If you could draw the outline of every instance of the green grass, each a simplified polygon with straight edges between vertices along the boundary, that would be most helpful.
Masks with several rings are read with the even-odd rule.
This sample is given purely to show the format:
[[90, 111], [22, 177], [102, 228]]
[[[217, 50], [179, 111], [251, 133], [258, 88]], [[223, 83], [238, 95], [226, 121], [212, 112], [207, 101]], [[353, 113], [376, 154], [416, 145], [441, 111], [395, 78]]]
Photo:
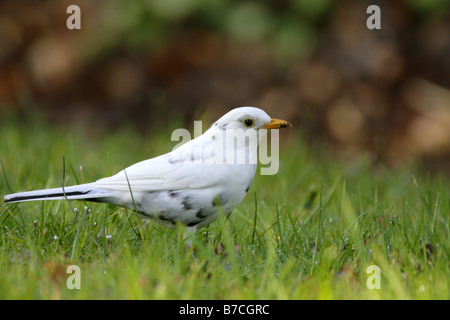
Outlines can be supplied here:
[[[60, 201], [29, 202], [16, 205], [0, 204], [0, 299], [306, 299], [449, 299], [449, 249], [448, 232], [450, 206], [449, 183], [445, 176], [428, 176], [420, 167], [391, 170], [380, 167], [374, 168], [364, 159], [348, 163], [321, 152], [311, 152], [294, 133], [281, 151], [280, 170], [276, 176], [256, 176], [248, 195], [230, 217], [223, 217], [197, 233], [193, 240], [196, 262], [183, 239], [183, 228], [167, 229], [157, 224], [143, 224], [132, 211], [104, 204]], [[62, 186], [63, 175], [65, 185], [92, 181], [115, 173], [133, 163], [169, 151], [176, 143], [169, 140], [171, 130], [162, 131], [159, 137], [143, 137], [131, 129], [121, 129], [114, 133], [92, 134], [80, 128], [55, 129], [40, 125], [27, 126], [13, 119], [0, 121], [1, 195], [19, 191]], [[81, 273], [81, 289], [69, 290], [66, 285], [68, 265], [79, 265]], [[381, 289], [369, 290], [366, 284], [369, 276], [366, 269], [371, 265], [379, 265]]]

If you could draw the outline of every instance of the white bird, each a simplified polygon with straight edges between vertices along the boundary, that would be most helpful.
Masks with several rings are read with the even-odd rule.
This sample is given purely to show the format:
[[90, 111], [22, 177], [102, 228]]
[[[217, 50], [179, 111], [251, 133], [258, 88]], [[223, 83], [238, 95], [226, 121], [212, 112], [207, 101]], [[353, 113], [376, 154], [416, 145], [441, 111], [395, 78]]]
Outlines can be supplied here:
[[[271, 118], [263, 110], [253, 107], [241, 107], [232, 110], [220, 118], [202, 135], [186, 143], [173, 151], [154, 158], [139, 162], [112, 176], [89, 183], [61, 188], [48, 189], [11, 194], [4, 197], [5, 203], [9, 203], [39, 200], [76, 199], [113, 204], [136, 211], [145, 218], [157, 219], [167, 226], [173, 226], [177, 223], [181, 223], [196, 230], [214, 221], [218, 212], [229, 213], [241, 203], [249, 188], [255, 175], [257, 164], [247, 160], [256, 159], [256, 148], [251, 148], [260, 141], [259, 129], [275, 129], [291, 126], [287, 121]], [[237, 132], [247, 138], [248, 143], [240, 143], [226, 144], [226, 136], [230, 131]], [[232, 160], [238, 159], [242, 156], [248, 161], [244, 163], [224, 159], [233, 152]]]

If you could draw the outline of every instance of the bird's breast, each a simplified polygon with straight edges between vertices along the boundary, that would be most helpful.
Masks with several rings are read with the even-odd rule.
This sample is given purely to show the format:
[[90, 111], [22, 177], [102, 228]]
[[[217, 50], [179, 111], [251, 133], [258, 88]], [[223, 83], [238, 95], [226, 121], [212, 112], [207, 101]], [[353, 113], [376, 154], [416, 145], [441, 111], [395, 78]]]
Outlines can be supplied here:
[[140, 191], [134, 195], [135, 201], [127, 206], [131, 209], [135, 209], [143, 216], [149, 218], [158, 218], [161, 222], [174, 225], [179, 222], [190, 227], [200, 227], [210, 223], [221, 213], [228, 214], [240, 204], [244, 198], [253, 180], [256, 170], [256, 165], [222, 165], [207, 173], [209, 175], [201, 175], [199, 179], [205, 179], [210, 182], [202, 184], [197, 180], [198, 186], [191, 188], [146, 191]]

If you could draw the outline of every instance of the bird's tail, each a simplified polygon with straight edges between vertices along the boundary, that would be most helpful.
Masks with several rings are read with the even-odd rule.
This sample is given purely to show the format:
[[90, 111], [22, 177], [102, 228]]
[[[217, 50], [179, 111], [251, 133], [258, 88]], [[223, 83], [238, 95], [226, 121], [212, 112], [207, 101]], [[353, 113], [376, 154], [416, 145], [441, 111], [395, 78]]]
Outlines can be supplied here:
[[108, 197], [109, 193], [107, 190], [101, 189], [95, 187], [90, 183], [84, 184], [60, 188], [47, 189], [32, 191], [16, 193], [4, 196], [4, 203], [11, 203], [28, 201], [43, 200], [54, 200], [67, 199], [71, 200], [80, 199], [84, 199], [90, 201], [99, 201], [96, 199]]

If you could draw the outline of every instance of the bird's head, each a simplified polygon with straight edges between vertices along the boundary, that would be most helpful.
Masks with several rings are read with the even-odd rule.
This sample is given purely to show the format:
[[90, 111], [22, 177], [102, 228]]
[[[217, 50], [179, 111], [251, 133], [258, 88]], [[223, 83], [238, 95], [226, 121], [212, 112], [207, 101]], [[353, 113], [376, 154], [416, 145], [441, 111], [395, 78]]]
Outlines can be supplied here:
[[242, 107], [231, 110], [219, 119], [202, 135], [180, 147], [179, 153], [193, 155], [190, 159], [197, 159], [194, 155], [200, 155], [204, 163], [221, 164], [257, 164], [257, 148], [268, 129], [277, 129], [291, 126], [289, 122], [282, 120], [272, 118], [265, 112], [259, 108], [251, 107]]
[[240, 107], [232, 110], [223, 116], [212, 125], [215, 127], [222, 130], [226, 130], [230, 129], [235, 130], [240, 129], [244, 131], [250, 130], [267, 129], [276, 129], [288, 127], [292, 125], [288, 122], [283, 120], [275, 119], [271, 118], [266, 112], [258, 108], [254, 107]]

